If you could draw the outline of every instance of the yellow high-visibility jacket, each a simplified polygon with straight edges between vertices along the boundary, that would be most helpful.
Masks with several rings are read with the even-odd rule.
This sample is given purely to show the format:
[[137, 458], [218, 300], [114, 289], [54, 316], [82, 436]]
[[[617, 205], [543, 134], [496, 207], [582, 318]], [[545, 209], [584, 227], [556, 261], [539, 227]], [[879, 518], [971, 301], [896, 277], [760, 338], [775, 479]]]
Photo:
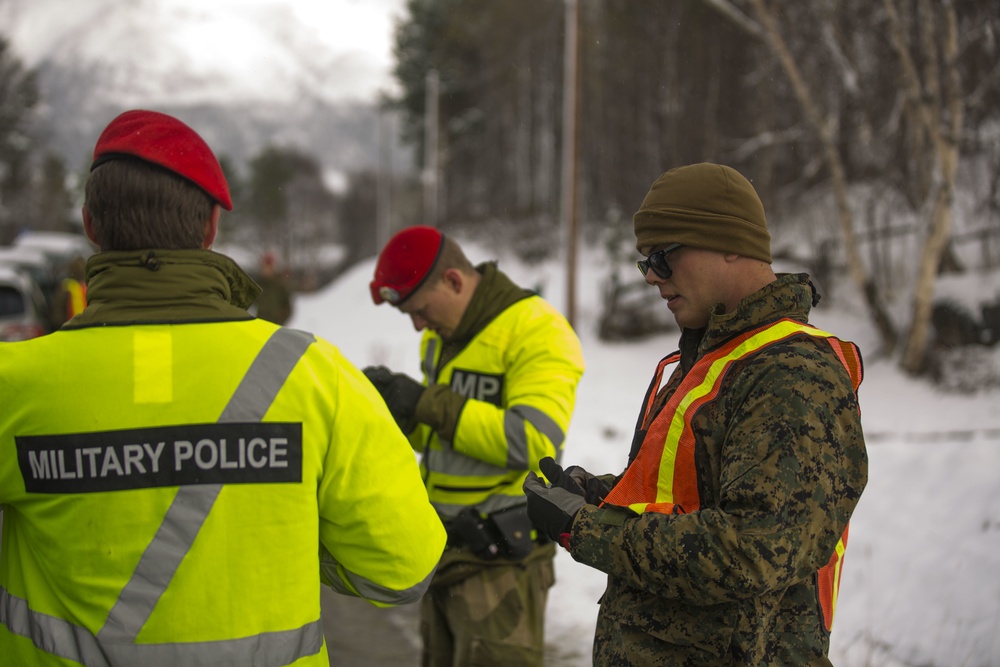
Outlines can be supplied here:
[[[420, 345], [425, 384], [430, 387], [417, 407], [418, 424], [409, 437], [414, 448], [422, 453], [421, 466], [431, 501], [446, 522], [466, 507], [475, 506], [485, 514], [525, 503], [522, 485], [529, 469], [537, 471], [538, 461], [547, 455], [560, 460], [575, 401], [576, 388], [585, 366], [578, 337], [564, 317], [547, 301], [515, 286], [491, 263], [478, 268], [484, 275], [462, 324], [453, 340], [443, 341], [438, 334], [426, 330]], [[435, 421], [432, 402], [453, 404], [456, 393], [461, 397], [458, 409], [443, 408], [444, 417]]]
[[[5, 504], [0, 562], [0, 663], [14, 665], [138, 665], [156, 667], [183, 665], [329, 665], [320, 619], [320, 576], [337, 590], [383, 605], [411, 602], [422, 596], [444, 547], [444, 530], [426, 496], [412, 452], [371, 384], [327, 341], [250, 317], [244, 310], [249, 280], [229, 260], [208, 251], [159, 252], [155, 264], [128, 253], [103, 253], [90, 260], [88, 309], [67, 329], [22, 343], [0, 345], [0, 503]], [[166, 313], [174, 322], [154, 322]]]

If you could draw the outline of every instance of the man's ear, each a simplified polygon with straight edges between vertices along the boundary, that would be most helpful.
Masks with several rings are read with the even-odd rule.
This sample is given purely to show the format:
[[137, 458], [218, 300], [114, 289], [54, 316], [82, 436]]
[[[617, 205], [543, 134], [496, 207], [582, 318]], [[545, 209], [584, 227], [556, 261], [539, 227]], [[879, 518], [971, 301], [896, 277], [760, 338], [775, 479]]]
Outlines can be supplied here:
[[458, 269], [450, 268], [443, 273], [442, 278], [446, 285], [456, 293], [461, 293], [465, 283], [465, 277]]
[[219, 221], [221, 213], [221, 206], [218, 204], [214, 204], [209, 218], [205, 223], [203, 230], [204, 237], [203, 246], [204, 249], [209, 249], [213, 244], [217, 235]]

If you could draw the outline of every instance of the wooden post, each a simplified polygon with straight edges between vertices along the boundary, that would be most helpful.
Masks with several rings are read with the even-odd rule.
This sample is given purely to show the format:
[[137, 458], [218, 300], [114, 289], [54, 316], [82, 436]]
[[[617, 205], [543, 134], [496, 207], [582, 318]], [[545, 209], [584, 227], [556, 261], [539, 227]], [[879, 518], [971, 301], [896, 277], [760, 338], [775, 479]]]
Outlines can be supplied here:
[[566, 232], [567, 273], [566, 288], [566, 317], [571, 326], [575, 326], [576, 310], [576, 287], [578, 231], [577, 208], [578, 140], [579, 106], [578, 102], [579, 64], [578, 32], [579, 18], [579, 0], [565, 0], [564, 96], [563, 105], [563, 143], [561, 204], [562, 222]]
[[423, 178], [424, 190], [424, 224], [435, 228], [438, 224], [438, 181], [439, 177], [438, 164], [439, 89], [440, 83], [438, 71], [433, 69], [426, 74], [425, 111], [425, 133]]

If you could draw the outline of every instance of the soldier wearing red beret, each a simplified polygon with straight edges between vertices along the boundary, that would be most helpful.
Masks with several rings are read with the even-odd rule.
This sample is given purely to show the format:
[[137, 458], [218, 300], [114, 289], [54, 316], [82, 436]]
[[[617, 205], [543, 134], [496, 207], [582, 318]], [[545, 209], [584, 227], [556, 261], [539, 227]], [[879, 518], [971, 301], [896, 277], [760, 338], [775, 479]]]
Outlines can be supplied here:
[[379, 606], [411, 603], [423, 596], [444, 547], [445, 533], [426, 495], [411, 449], [369, 381], [327, 341], [252, 316], [247, 310], [260, 289], [231, 259], [211, 251], [222, 209], [233, 208], [226, 179], [211, 149], [196, 132], [173, 116], [138, 109], [114, 118], [97, 141], [82, 214], [86, 233], [101, 250], [87, 261], [87, 306], [56, 333], [0, 349], [0, 507], [6, 506], [0, 567], [0, 661], [5, 665], [288, 665], [329, 667], [320, 611], [320, 583]]
[[410, 318], [415, 329], [424, 332], [421, 342], [423, 382], [379, 366], [364, 369], [420, 456], [422, 473], [430, 499], [448, 530], [448, 545], [420, 610], [424, 667], [450, 667], [454, 665], [515, 665], [526, 667], [543, 664], [545, 604], [553, 581], [554, 544], [531, 528], [521, 484], [542, 457], [561, 457], [584, 363], [579, 340], [566, 319], [539, 295], [516, 286], [492, 261], [474, 267], [456, 241], [432, 227], [416, 226], [399, 231], [381, 251], [370, 288], [374, 303], [390, 303]]

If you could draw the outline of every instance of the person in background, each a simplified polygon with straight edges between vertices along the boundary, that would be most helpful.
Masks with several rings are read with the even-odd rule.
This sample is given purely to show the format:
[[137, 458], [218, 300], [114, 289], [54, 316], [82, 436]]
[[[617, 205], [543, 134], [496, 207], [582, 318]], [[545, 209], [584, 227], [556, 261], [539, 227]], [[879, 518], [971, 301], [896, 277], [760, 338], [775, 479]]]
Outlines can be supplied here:
[[261, 295], [255, 300], [257, 317], [280, 325], [286, 323], [292, 314], [292, 297], [286, 278], [277, 271], [275, 254], [267, 251], [262, 257], [260, 274], [256, 281], [261, 289]]
[[424, 489], [412, 452], [371, 383], [327, 341], [255, 318], [246, 311], [260, 290], [232, 260], [211, 251], [222, 209], [231, 209], [230, 193], [217, 159], [199, 135], [176, 118], [153, 111], [131, 110], [113, 119], [97, 140], [82, 213], [86, 234], [100, 249], [87, 264], [88, 305], [56, 333], [0, 349], [0, 504], [5, 505], [0, 570], [0, 662], [6, 665], [266, 665], [329, 666], [320, 619], [320, 582], [379, 606], [415, 602], [426, 589], [444, 547], [445, 534]]
[[539, 466], [549, 482], [529, 473], [524, 485], [533, 525], [568, 549], [574, 559], [608, 574], [596, 629], [592, 660], [596, 666], [625, 665], [827, 665], [830, 636], [850, 518], [867, 483], [867, 458], [856, 393], [863, 372], [858, 348], [808, 324], [808, 316], [819, 297], [806, 275], [775, 275], [771, 267], [770, 238], [762, 205], [749, 180], [727, 166], [704, 163], [669, 170], [654, 182], [633, 220], [637, 248], [645, 258], [637, 263], [648, 284], [656, 288], [681, 328], [680, 349], [661, 360], [641, 408], [627, 467], [622, 475], [594, 475], [574, 465], [564, 470], [556, 461], [544, 459]]
[[584, 362], [580, 342], [566, 319], [542, 298], [515, 285], [492, 261], [474, 267], [455, 240], [428, 226], [405, 228], [390, 239], [379, 256], [370, 289], [375, 304], [390, 303], [410, 318], [416, 331], [424, 331], [420, 344], [423, 382], [381, 366], [364, 369], [421, 459], [421, 469], [430, 499], [448, 530], [448, 544], [420, 611], [424, 667], [452, 667], [456, 665], [542, 665], [544, 649], [544, 612], [548, 591], [554, 582], [554, 544], [532, 530], [520, 485], [542, 456], [561, 458]]
[[82, 312], [87, 303], [85, 274], [86, 268], [86, 260], [80, 256], [75, 256], [68, 263], [66, 269], [66, 277], [60, 281], [58, 290], [53, 300], [51, 317], [53, 330], [58, 328], [73, 317]]

